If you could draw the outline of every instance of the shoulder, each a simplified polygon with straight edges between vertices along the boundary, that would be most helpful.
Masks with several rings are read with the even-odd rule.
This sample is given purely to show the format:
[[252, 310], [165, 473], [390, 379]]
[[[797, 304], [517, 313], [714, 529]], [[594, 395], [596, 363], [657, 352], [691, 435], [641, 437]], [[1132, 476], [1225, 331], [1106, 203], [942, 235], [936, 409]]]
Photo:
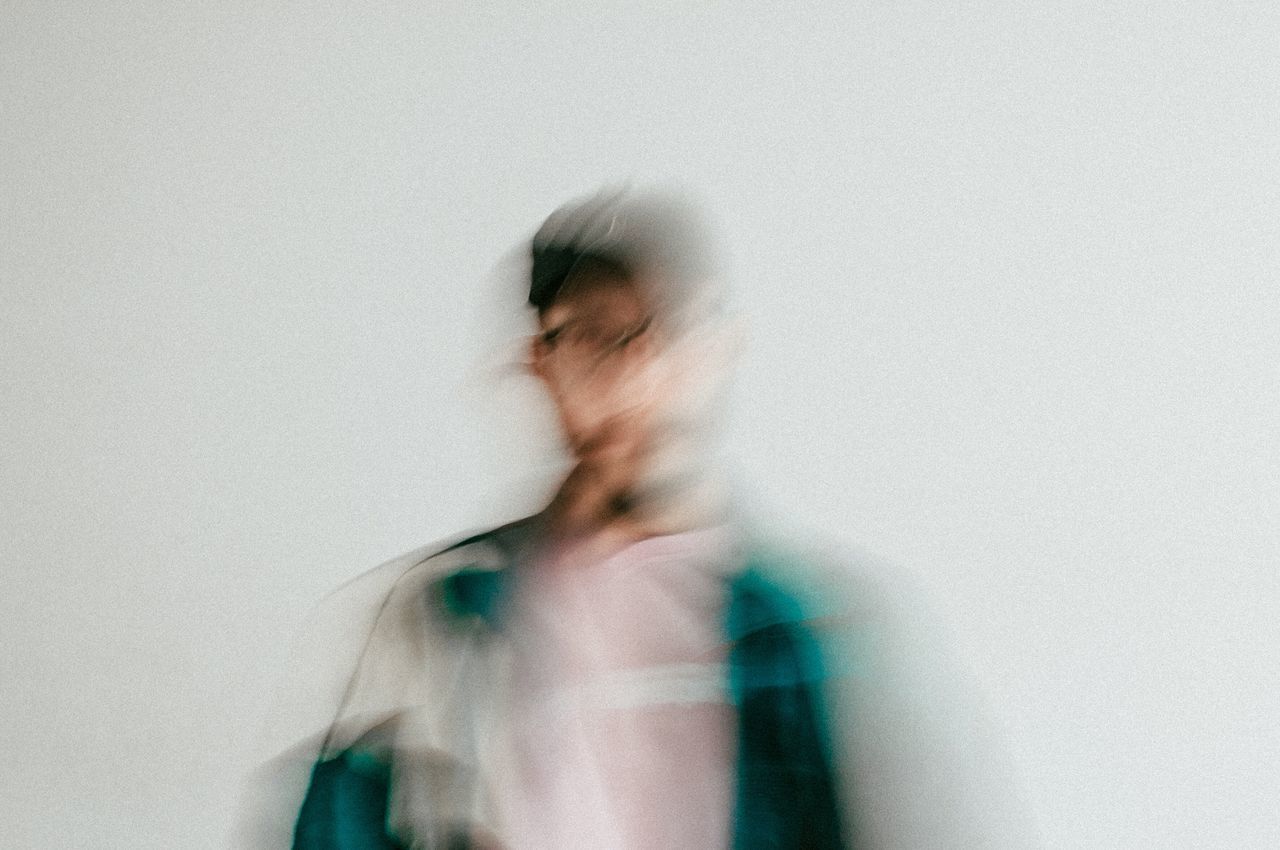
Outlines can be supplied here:
[[746, 568], [738, 584], [747, 589], [759, 589], [783, 598], [795, 615], [810, 619], [835, 619], [843, 621], [879, 622], [899, 619], [911, 612], [929, 607], [921, 578], [903, 566], [870, 551], [823, 538], [773, 535], [753, 537], [749, 542]]
[[274, 686], [275, 696], [260, 745], [265, 762], [251, 775], [241, 826], [248, 846], [287, 846], [314, 767], [335, 735], [357, 736], [382, 710], [395, 707], [401, 700], [396, 684], [416, 684], [431, 672], [416, 663], [422, 629], [433, 629], [451, 615], [439, 605], [436, 592], [452, 576], [471, 570], [501, 570], [526, 537], [531, 517], [509, 524], [424, 545], [383, 562], [341, 585], [316, 604], [292, 641], [284, 669]]
[[[534, 517], [527, 517], [494, 528], [461, 534], [453, 538], [420, 547], [384, 562], [350, 580], [327, 596], [317, 607], [312, 619], [321, 622], [346, 622], [352, 618], [377, 619], [389, 617], [405, 606], [419, 608], [425, 594], [431, 595], [442, 591], [459, 573], [498, 572], [507, 567], [520, 549], [527, 544]], [[428, 611], [416, 611], [417, 615], [437, 613], [428, 605]]]
[[1035, 846], [1034, 828], [1027, 818], [999, 731], [993, 726], [983, 694], [958, 646], [953, 629], [923, 575], [881, 556], [842, 544], [810, 539], [766, 544], [768, 576], [796, 600], [811, 634], [818, 639], [825, 668], [825, 716], [831, 730], [833, 754], [853, 823], [858, 824], [860, 837], [878, 846], [931, 846], [1010, 847]]
[[469, 571], [501, 571], [524, 540], [530, 518], [526, 519], [422, 546], [376, 565], [335, 589], [316, 605], [291, 643], [288, 662], [268, 727], [267, 750], [278, 752], [297, 743], [301, 735], [323, 734], [343, 708], [355, 676], [371, 658], [398, 657], [418, 643], [423, 632], [446, 628], [452, 615], [443, 603], [445, 587], [452, 576]]

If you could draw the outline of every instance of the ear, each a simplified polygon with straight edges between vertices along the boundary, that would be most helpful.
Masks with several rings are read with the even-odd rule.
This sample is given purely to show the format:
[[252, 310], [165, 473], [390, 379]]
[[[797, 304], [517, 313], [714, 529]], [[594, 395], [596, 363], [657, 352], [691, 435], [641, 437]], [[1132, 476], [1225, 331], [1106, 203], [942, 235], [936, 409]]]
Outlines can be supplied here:
[[547, 377], [545, 364], [547, 351], [546, 344], [542, 339], [540, 334], [533, 334], [528, 337], [526, 348], [526, 357], [523, 366], [526, 373], [545, 381]]

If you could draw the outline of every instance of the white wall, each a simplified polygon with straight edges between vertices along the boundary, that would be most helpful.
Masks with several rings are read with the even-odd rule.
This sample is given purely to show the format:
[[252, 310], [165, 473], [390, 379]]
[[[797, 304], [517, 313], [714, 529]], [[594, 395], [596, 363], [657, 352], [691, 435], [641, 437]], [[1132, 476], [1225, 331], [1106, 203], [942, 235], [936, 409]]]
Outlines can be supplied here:
[[1271, 3], [840, 2], [827, 4], [693, 3], [640, 11], [637, 4], [404, 4], [132, 2], [7, 4], [0, 27], [0, 503], [4, 847], [216, 847], [222, 844], [284, 644], [314, 601], [345, 578], [399, 552], [535, 505], [554, 452], [547, 432], [514, 417], [529, 388], [493, 375], [519, 316], [505, 318], [503, 258], [556, 203], [617, 177], [683, 179], [712, 202], [734, 253], [738, 301], [753, 327], [732, 442], [746, 476], [765, 497], [806, 524], [920, 569], [938, 593], [991, 693], [1050, 847], [1262, 847], [1280, 844], [1277, 791], [1280, 336], [1279, 14]]

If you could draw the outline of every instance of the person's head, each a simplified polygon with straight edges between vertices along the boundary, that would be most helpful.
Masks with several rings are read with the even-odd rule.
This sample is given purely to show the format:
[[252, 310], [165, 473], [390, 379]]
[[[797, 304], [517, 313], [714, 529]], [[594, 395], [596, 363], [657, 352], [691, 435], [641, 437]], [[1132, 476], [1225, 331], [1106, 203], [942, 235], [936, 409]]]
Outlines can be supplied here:
[[716, 273], [707, 226], [692, 204], [675, 196], [618, 192], [570, 203], [552, 215], [533, 238], [529, 304], [537, 311], [538, 331], [530, 341], [530, 369], [542, 381], [555, 406], [566, 442], [575, 459], [622, 496], [654, 497], [678, 488], [699, 472], [712, 435], [734, 349], [723, 307], [723, 283]]

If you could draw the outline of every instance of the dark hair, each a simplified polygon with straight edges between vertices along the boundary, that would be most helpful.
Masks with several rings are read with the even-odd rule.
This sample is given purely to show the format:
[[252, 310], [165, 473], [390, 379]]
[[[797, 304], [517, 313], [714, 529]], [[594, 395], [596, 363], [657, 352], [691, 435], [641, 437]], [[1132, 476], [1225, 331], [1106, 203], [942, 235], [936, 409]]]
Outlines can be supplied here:
[[564, 204], [546, 219], [530, 243], [530, 271], [528, 303], [542, 314], [552, 305], [572, 271], [588, 261], [609, 276], [631, 281], [653, 274], [659, 288], [654, 297], [667, 309], [678, 309], [696, 299], [707, 300], [709, 280], [715, 276], [716, 259], [711, 230], [699, 207], [683, 194], [653, 190], [638, 192], [625, 188], [608, 190]]
[[578, 272], [589, 272], [628, 281], [633, 279], [636, 271], [634, 264], [618, 254], [599, 251], [580, 251], [568, 246], [548, 246], [541, 248], [534, 246], [529, 303], [542, 315], [556, 300], [568, 279]]

